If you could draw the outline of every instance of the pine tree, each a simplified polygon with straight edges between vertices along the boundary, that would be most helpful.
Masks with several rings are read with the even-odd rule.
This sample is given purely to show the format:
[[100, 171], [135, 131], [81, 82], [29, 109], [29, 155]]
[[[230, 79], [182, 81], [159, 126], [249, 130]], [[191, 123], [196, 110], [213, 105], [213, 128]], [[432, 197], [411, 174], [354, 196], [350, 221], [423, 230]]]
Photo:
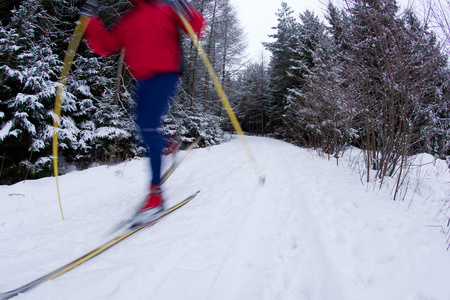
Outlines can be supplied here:
[[375, 172], [375, 178], [380, 179], [380, 186], [386, 176], [395, 176], [397, 183], [397, 192], [407, 169], [409, 155], [421, 152], [426, 152], [444, 156], [448, 153], [448, 88], [449, 76], [447, 58], [441, 51], [434, 35], [427, 29], [426, 24], [421, 24], [410, 10], [399, 16], [398, 4], [393, 0], [379, 0], [373, 1], [355, 0], [350, 2], [346, 11], [340, 11], [330, 4], [328, 17], [335, 44], [340, 51], [338, 60], [343, 62], [345, 72], [342, 81], [354, 112], [350, 123], [353, 134], [352, 143], [366, 151], [367, 181], [372, 178], [371, 174]]
[[[0, 114], [1, 134], [2, 178], [8, 183], [27, 178], [51, 174], [50, 143], [53, 132], [52, 119], [56, 87], [61, 65], [74, 24], [79, 17], [76, 5], [80, 5], [82, 1], [47, 1], [25, 0], [19, 8], [11, 12], [12, 17], [0, 31], [0, 57], [2, 64], [0, 76], [4, 88], [1, 93]], [[128, 76], [123, 77], [122, 84], [116, 85], [116, 71], [118, 59], [109, 60], [95, 56], [85, 45], [81, 43], [73, 64], [62, 105], [61, 125], [59, 130], [60, 168], [63, 172], [67, 163], [85, 167], [94, 161], [117, 161], [140, 153], [136, 140], [133, 134], [136, 130], [134, 122], [131, 116], [132, 99], [131, 95], [132, 85]], [[107, 13], [106, 19], [112, 19]]]
[[301, 20], [297, 37], [299, 47], [292, 50], [297, 58], [291, 68], [291, 74], [295, 75], [297, 85], [289, 89], [286, 110], [286, 124], [290, 129], [288, 138], [298, 144], [321, 149], [327, 153], [336, 155], [345, 144], [349, 142], [352, 130], [351, 126], [352, 112], [344, 86], [344, 65], [340, 58], [338, 49], [328, 29], [320, 19], [309, 11], [299, 15]]
[[249, 64], [241, 73], [234, 83], [235, 89], [239, 91], [232, 95], [235, 100], [236, 114], [243, 129], [245, 131], [251, 134], [259, 134], [263, 135], [267, 133], [267, 113], [269, 109], [269, 99], [268, 95], [269, 89], [269, 79], [264, 61], [261, 62]]
[[441, 46], [437, 41], [436, 35], [428, 30], [427, 25], [422, 25], [412, 11], [409, 10], [404, 13], [404, 37], [408, 42], [405, 47], [405, 61], [409, 67], [408, 72], [409, 79], [408, 86], [408, 96], [414, 108], [413, 113], [409, 115], [414, 126], [412, 130], [412, 142], [408, 152], [412, 154], [420, 152], [427, 152], [442, 158], [450, 154], [450, 96], [449, 92], [450, 76], [450, 70], [448, 64], [448, 56], [443, 55]]
[[203, 103], [197, 100], [193, 102], [192, 106], [188, 107], [178, 100], [182, 99], [181, 97], [173, 103], [168, 114], [163, 117], [164, 124], [163, 133], [168, 136], [176, 132], [180, 135], [183, 143], [187, 145], [194, 141], [196, 137], [201, 137], [200, 146], [210, 146], [220, 143], [224, 138], [224, 133], [222, 130], [220, 125], [223, 123], [224, 119], [204, 112]]
[[1, 123], [1, 137], [0, 151], [2, 158], [1, 183], [11, 183], [19, 179], [30, 178], [42, 175], [49, 174], [51, 160], [50, 141], [52, 130], [50, 126], [52, 120], [51, 113], [54, 101], [57, 75], [61, 62], [53, 51], [52, 36], [47, 33], [52, 30], [52, 22], [56, 21], [45, 11], [39, 1], [27, 0], [22, 3], [19, 8], [13, 11], [11, 21], [0, 29], [0, 80], [3, 86], [1, 94], [0, 117]]
[[275, 42], [264, 43], [265, 48], [272, 53], [272, 58], [269, 64], [270, 83], [272, 108], [268, 115], [271, 129], [276, 135], [283, 135], [285, 130], [283, 128], [283, 116], [285, 113], [286, 101], [286, 97], [289, 88], [295, 86], [296, 82], [295, 78], [288, 73], [293, 64], [292, 59], [294, 59], [292, 49], [297, 49], [298, 45], [297, 39], [295, 38], [298, 31], [298, 24], [293, 16], [293, 10], [288, 6], [286, 2], [282, 2], [281, 7], [276, 14], [278, 18], [278, 25], [272, 29], [276, 29], [276, 33], [270, 36], [274, 38]]
[[[134, 86], [130, 75], [122, 69], [122, 73], [118, 74], [120, 59], [120, 53], [110, 58], [106, 58], [94, 55], [83, 42], [79, 46], [67, 84], [62, 109], [60, 136], [60, 156], [65, 163], [72, 164], [82, 168], [88, 167], [92, 162], [114, 163], [138, 155], [142, 155], [143, 151], [139, 146], [136, 126], [134, 121], [133, 108], [134, 102], [132, 93]], [[107, 26], [113, 25], [117, 18], [131, 7], [128, 1], [102, 1], [100, 7], [100, 17]], [[78, 16], [78, 12], [75, 8], [74, 13], [67, 15], [66, 20]], [[73, 30], [73, 24], [69, 24], [69, 30]]]

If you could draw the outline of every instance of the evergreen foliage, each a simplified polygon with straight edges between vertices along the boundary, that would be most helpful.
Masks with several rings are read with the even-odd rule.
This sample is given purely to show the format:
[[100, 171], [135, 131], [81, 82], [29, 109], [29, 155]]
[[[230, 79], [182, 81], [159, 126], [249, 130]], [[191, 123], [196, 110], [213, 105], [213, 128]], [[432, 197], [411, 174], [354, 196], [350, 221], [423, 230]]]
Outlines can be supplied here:
[[[0, 94], [0, 184], [10, 184], [20, 180], [51, 175], [51, 139], [53, 132], [52, 122], [56, 88], [62, 63], [71, 34], [79, 17], [77, 8], [84, 4], [84, 0], [23, 0], [19, 3], [5, 2], [5, 7], [16, 9], [1, 15], [0, 40], [0, 80], [2, 87]], [[119, 54], [111, 59], [102, 58], [92, 53], [82, 41], [79, 47], [67, 83], [63, 101], [59, 133], [59, 157], [61, 174], [75, 167], [84, 168], [93, 163], [115, 163], [131, 157], [144, 154], [145, 150], [141, 147], [134, 116], [134, 81], [126, 71], [119, 72], [122, 63]], [[221, 126], [226, 123], [222, 109], [213, 86], [189, 38], [186, 34], [183, 40], [187, 70], [186, 77], [169, 113], [165, 118], [169, 124], [162, 130], [168, 133], [176, 129], [187, 143], [198, 136], [203, 136], [203, 145], [208, 146], [219, 142], [224, 138]], [[242, 28], [238, 26], [236, 14], [228, 0], [203, 0], [192, 2], [204, 14], [209, 26], [202, 42], [210, 50], [210, 58], [223, 84], [227, 86], [234, 68], [239, 62], [244, 44]], [[106, 25], [110, 26], [133, 5], [127, 0], [100, 0], [100, 16]]]
[[[263, 44], [272, 54], [270, 61], [246, 62], [242, 54], [245, 47], [245, 37], [230, 0], [191, 0], [192, 4], [205, 16], [208, 26], [201, 42], [227, 94], [244, 131], [253, 134], [271, 135], [299, 145], [321, 149], [326, 153], [338, 157], [340, 151], [349, 145], [360, 147], [366, 155], [368, 181], [370, 170], [375, 170], [375, 177], [393, 176], [404, 166], [409, 155], [424, 152], [443, 158], [450, 157], [450, 74], [448, 58], [435, 34], [409, 8], [401, 13], [395, 0], [350, 0], [341, 9], [330, 2], [327, 7], [326, 23], [309, 10], [295, 16], [293, 11], [284, 1], [276, 14], [279, 23], [274, 27], [273, 42]], [[82, 0], [24, 0], [17, 2], [7, 0], [1, 5], [9, 10], [0, 14], [0, 184], [8, 184], [27, 178], [34, 178], [51, 175], [51, 150], [52, 122], [56, 87], [61, 66]], [[133, 80], [122, 66], [119, 53], [110, 60], [95, 55], [82, 43], [78, 49], [66, 87], [59, 136], [61, 169], [72, 166], [84, 168], [95, 162], [112, 163], [143, 154], [134, 120]], [[187, 144], [198, 136], [203, 136], [203, 146], [213, 145], [223, 140], [224, 132], [233, 130], [209, 76], [188, 36], [184, 35], [181, 42], [186, 70], [178, 92], [165, 119], [166, 125], [162, 130], [166, 135], [177, 131]], [[100, 2], [100, 17], [109, 26], [132, 5], [127, 0], [106, 0]]]
[[330, 2], [328, 6], [327, 25], [311, 12], [307, 11], [299, 15], [298, 20], [292, 18], [292, 10], [283, 2], [277, 15], [279, 22], [274, 35], [275, 41], [265, 46], [273, 53], [269, 68], [271, 79], [270, 93], [276, 113], [271, 120], [277, 119], [282, 129], [270, 127], [274, 134], [282, 133], [283, 138], [299, 145], [317, 148], [336, 157], [348, 145], [357, 146], [365, 151], [367, 181], [376, 178], [382, 183], [386, 176], [396, 177], [397, 183], [396, 192], [402, 183], [403, 174], [408, 170], [408, 159], [411, 155], [426, 152], [441, 158], [450, 158], [449, 136], [450, 132], [450, 99], [449, 86], [450, 74], [448, 58], [433, 32], [424, 23], [420, 22], [412, 10], [408, 9], [401, 13], [395, 0], [347, 0], [343, 8], [339, 9]]
[[335, 155], [347, 145], [354, 145], [367, 150], [368, 168], [377, 170], [377, 177], [392, 175], [406, 156], [420, 152], [428, 152], [442, 158], [449, 155], [449, 92], [448, 88], [449, 72], [447, 57], [442, 51], [434, 34], [418, 20], [413, 11], [407, 10], [400, 15], [397, 3], [393, 0], [354, 0], [347, 3], [346, 7], [339, 9], [330, 2], [328, 6], [327, 25], [311, 12], [307, 11], [299, 15], [299, 19], [293, 19], [291, 9], [283, 2], [277, 15], [279, 22], [274, 35], [275, 41], [265, 45], [272, 53], [269, 71], [271, 75], [271, 96], [284, 131], [284, 138], [297, 144], [321, 149], [327, 153]]
[[292, 50], [296, 58], [290, 68], [293, 75], [298, 83], [294, 87], [289, 89], [286, 98], [287, 103], [286, 107], [285, 122], [290, 130], [288, 138], [296, 143], [316, 148], [321, 148], [328, 153], [336, 153], [349, 142], [352, 135], [351, 120], [353, 113], [348, 102], [347, 91], [342, 87], [344, 80], [344, 66], [332, 38], [323, 22], [309, 10], [300, 15], [299, 29], [296, 36], [299, 46]]
[[269, 90], [269, 76], [263, 60], [262, 62], [249, 64], [239, 75], [235, 80], [234, 84], [240, 87], [237, 92], [229, 95], [235, 100], [234, 104], [237, 117], [243, 130], [250, 134], [261, 135], [269, 134], [268, 125], [268, 113], [271, 108], [270, 98], [268, 94]]
[[0, 67], [0, 81], [2, 85], [0, 109], [0, 120], [2, 125], [0, 132], [0, 151], [2, 165], [1, 174], [1, 183], [12, 183], [17, 176], [33, 178], [35, 176], [49, 175], [51, 159], [50, 142], [52, 131], [50, 125], [52, 121], [51, 108], [54, 102], [57, 75], [61, 62], [53, 51], [52, 47], [55, 36], [47, 35], [47, 30], [54, 29], [50, 22], [54, 20], [37, 1], [26, 1], [12, 12], [13, 16], [7, 26], [0, 26], [0, 59], [2, 63]]
[[268, 116], [269, 120], [269, 129], [277, 136], [283, 137], [286, 130], [283, 125], [283, 117], [285, 113], [286, 105], [286, 95], [289, 89], [296, 85], [295, 78], [296, 73], [291, 68], [295, 58], [293, 50], [297, 49], [299, 45], [296, 36], [298, 29], [298, 24], [293, 15], [293, 10], [283, 1], [281, 7], [276, 14], [278, 18], [278, 25], [275, 27], [276, 33], [270, 36], [276, 40], [270, 43], [264, 43], [265, 48], [271, 52], [272, 56], [269, 65], [269, 69], [271, 96], [271, 109]]
[[[195, 101], [192, 106], [187, 105], [183, 98], [179, 96], [176, 101], [172, 106], [168, 114], [163, 118], [165, 125], [163, 129], [163, 133], [168, 136], [176, 132], [181, 136], [183, 144], [187, 146], [189, 144], [194, 141], [196, 137], [201, 137], [200, 146], [209, 146], [217, 144], [223, 140], [223, 132], [220, 126], [224, 120], [220, 117], [204, 113], [204, 106], [199, 100]], [[182, 90], [179, 94], [183, 94]]]

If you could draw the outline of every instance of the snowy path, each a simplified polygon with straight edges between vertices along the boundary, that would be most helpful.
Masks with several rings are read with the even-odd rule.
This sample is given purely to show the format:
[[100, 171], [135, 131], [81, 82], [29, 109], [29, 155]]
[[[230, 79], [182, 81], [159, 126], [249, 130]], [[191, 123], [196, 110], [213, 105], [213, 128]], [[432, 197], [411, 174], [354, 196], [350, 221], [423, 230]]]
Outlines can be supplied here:
[[[166, 196], [172, 203], [201, 188], [201, 193], [189, 204], [152, 228], [137, 234], [83, 265], [14, 299], [161, 299], [230, 300], [234, 299], [359, 300], [399, 300], [450, 299], [450, 255], [445, 250], [444, 238], [439, 231], [425, 227], [432, 222], [430, 216], [407, 212], [386, 194], [369, 192], [347, 168], [337, 168], [335, 162], [316, 157], [314, 153], [282, 142], [261, 138], [249, 138], [250, 145], [267, 178], [264, 186], [260, 186], [244, 150], [238, 140], [206, 149], [195, 150], [166, 183]], [[61, 176], [63, 203], [67, 220], [61, 222], [54, 192], [54, 181], [50, 179], [20, 183], [10, 187], [0, 186], [0, 292], [10, 290], [51, 270], [90, 250], [106, 239], [106, 231], [131, 212], [144, 193], [147, 166], [144, 159], [109, 168], [101, 167]]]

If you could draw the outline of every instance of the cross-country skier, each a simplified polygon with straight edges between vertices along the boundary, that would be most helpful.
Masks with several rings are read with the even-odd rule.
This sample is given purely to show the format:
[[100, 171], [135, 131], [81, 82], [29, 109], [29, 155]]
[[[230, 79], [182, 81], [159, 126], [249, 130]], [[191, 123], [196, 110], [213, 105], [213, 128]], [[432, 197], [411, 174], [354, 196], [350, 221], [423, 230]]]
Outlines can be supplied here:
[[85, 36], [88, 46], [97, 54], [108, 57], [123, 49], [125, 53], [125, 61], [131, 74], [135, 77], [137, 84], [137, 109], [137, 123], [140, 128], [143, 141], [147, 145], [152, 175], [149, 194], [145, 199], [137, 214], [137, 218], [143, 223], [153, 220], [164, 211], [164, 202], [160, 185], [161, 181], [161, 155], [166, 142], [158, 131], [161, 124], [161, 118], [168, 108], [169, 100], [175, 91], [182, 69], [182, 59], [179, 27], [183, 28], [182, 22], [173, 7], [181, 11], [199, 36], [206, 24], [202, 15], [189, 4], [183, 0], [134, 0], [134, 7], [128, 12], [113, 26], [111, 30], [107, 30], [97, 15], [98, 8], [97, 0], [90, 0], [80, 8], [80, 14], [91, 18]]

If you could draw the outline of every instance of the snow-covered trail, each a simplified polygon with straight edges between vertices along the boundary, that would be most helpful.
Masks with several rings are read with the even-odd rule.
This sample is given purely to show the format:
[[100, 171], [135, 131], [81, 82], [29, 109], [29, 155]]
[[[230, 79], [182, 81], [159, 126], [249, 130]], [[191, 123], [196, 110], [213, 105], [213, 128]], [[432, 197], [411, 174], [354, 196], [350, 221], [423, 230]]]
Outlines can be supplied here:
[[[206, 149], [195, 149], [166, 183], [166, 196], [170, 205], [197, 190], [202, 191], [192, 202], [153, 227], [141, 232], [66, 274], [15, 298], [22, 299], [178, 299], [213, 300], [246, 299], [347, 300], [450, 299], [450, 259], [440, 231], [428, 228], [429, 216], [407, 212], [385, 194], [369, 192], [348, 169], [337, 167], [335, 162], [316, 157], [314, 153], [282, 142], [263, 138], [249, 138], [249, 142], [266, 177], [265, 186], [258, 185], [258, 180], [240, 142], [236, 140]], [[62, 176], [60, 180], [66, 221], [60, 220], [52, 178], [0, 187], [0, 290], [7, 291], [48, 272], [92, 249], [107, 238], [107, 230], [133, 211], [144, 194], [147, 177], [147, 160], [138, 160], [110, 168], [101, 167]]]

